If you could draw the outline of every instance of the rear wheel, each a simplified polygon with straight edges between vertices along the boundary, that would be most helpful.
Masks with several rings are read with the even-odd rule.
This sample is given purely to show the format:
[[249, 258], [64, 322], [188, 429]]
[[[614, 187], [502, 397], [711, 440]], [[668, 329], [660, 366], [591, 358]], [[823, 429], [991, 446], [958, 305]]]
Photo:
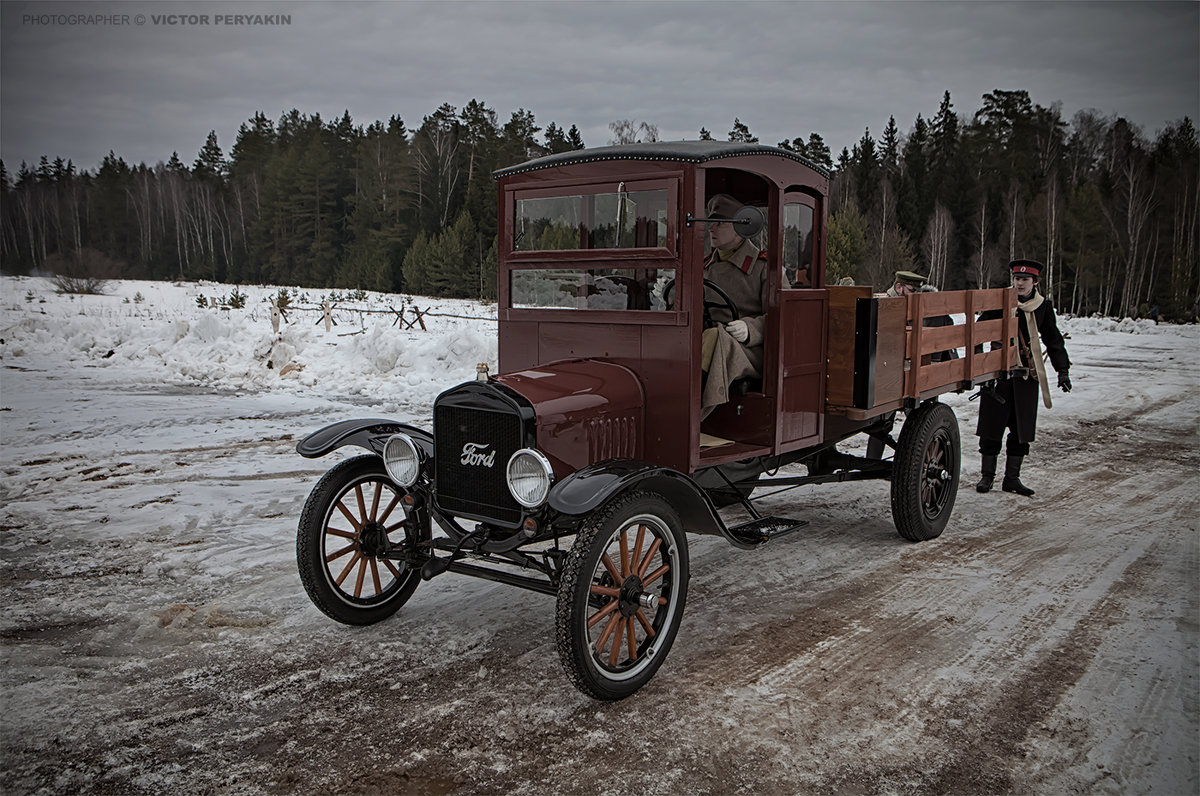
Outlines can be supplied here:
[[389, 479], [379, 456], [367, 455], [341, 461], [321, 478], [306, 502], [297, 531], [297, 563], [303, 585], [313, 603], [330, 618], [351, 625], [373, 624], [392, 615], [409, 599], [421, 579], [419, 571], [383, 556], [384, 551], [415, 544], [420, 533], [415, 523], [410, 521], [402, 501], [405, 493]]
[[922, 541], [938, 537], [943, 531], [953, 510], [959, 483], [961, 450], [958, 423], [953, 410], [945, 404], [930, 401], [921, 406], [907, 418], [902, 428], [894, 459], [891, 486], [891, 505], [894, 523], [901, 536], [910, 541]]
[[676, 636], [683, 613], [689, 576], [686, 539], [675, 511], [660, 497], [646, 492], [634, 492], [619, 496], [604, 506], [577, 536], [559, 584], [556, 620], [557, 643], [560, 657], [569, 677], [580, 690], [596, 699], [615, 700], [629, 696], [648, 682], [663, 662]]

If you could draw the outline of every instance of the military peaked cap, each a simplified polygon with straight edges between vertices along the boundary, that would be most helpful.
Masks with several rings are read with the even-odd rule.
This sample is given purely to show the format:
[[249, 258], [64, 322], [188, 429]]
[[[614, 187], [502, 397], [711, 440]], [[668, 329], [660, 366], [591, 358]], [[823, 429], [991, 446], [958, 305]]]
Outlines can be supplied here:
[[927, 277], [921, 275], [911, 271], [895, 271], [895, 281], [902, 284], [919, 285], [923, 284], [927, 281]]
[[742, 209], [743, 204], [739, 202], [728, 194], [720, 193], [715, 195], [709, 199], [706, 209], [706, 213], [708, 217], [732, 220], [738, 211]]

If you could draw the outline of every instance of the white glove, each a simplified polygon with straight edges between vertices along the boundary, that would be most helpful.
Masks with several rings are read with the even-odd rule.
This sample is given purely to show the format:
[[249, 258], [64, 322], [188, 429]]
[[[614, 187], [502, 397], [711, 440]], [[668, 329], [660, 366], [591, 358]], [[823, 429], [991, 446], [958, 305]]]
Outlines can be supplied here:
[[735, 320], [726, 325], [725, 329], [737, 342], [744, 343], [748, 338], [749, 334], [747, 324], [742, 320]]

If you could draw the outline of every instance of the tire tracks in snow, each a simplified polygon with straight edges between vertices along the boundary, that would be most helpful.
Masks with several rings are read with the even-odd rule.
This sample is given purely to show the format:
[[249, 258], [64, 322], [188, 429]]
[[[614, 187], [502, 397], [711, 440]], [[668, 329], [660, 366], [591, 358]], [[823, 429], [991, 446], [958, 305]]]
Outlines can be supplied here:
[[[841, 722], [892, 720], [894, 735], [860, 767], [844, 767], [821, 782], [820, 788], [843, 788], [849, 783], [920, 783], [919, 791], [937, 793], [1004, 791], [1023, 786], [1008, 773], [1029, 753], [1023, 741], [1040, 728], [1082, 676], [1088, 675], [1108, 634], [1124, 620], [1127, 603], [1173, 556], [1160, 537], [1120, 521], [1121, 515], [1143, 516], [1147, 505], [1157, 505], [1165, 523], [1198, 514], [1186, 457], [1164, 460], [1159, 468], [1113, 465], [1110, 457], [1096, 460], [1088, 444], [1055, 462], [1056, 474], [1034, 502], [999, 492], [984, 496], [963, 493], [949, 533], [937, 540], [910, 547], [877, 568], [855, 572], [848, 582], [809, 591], [800, 582], [789, 606], [770, 605], [756, 617], [752, 597], [727, 594], [726, 605], [690, 606], [685, 625], [719, 630], [694, 646], [681, 668], [677, 651], [671, 663], [701, 687], [723, 687], [728, 696], [787, 707], [780, 725], [804, 732], [806, 720], [790, 718], [794, 707]], [[1120, 751], [1111, 762], [1085, 770], [1081, 776], [1127, 778], [1129, 766], [1142, 766], [1156, 737]], [[1164, 705], [1186, 697], [1177, 686], [1150, 687], [1133, 723], [1151, 727]], [[744, 608], [752, 617], [725, 633], [719, 614], [730, 607]], [[1151, 438], [1131, 418], [1132, 440]], [[1139, 417], [1163, 410], [1174, 401], [1144, 407]], [[917, 747], [930, 759], [914, 764], [908, 751]], [[1127, 451], [1096, 441], [1119, 460]], [[1094, 539], [1079, 539], [1079, 528], [1094, 529]], [[1060, 730], [1069, 735], [1069, 716]]]

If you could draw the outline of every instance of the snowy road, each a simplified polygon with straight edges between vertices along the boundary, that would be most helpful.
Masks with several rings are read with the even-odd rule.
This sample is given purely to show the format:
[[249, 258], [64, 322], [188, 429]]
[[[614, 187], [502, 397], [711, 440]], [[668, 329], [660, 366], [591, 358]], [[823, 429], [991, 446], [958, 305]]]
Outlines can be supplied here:
[[[590, 701], [569, 686], [554, 646], [553, 598], [451, 574], [424, 584], [393, 619], [365, 629], [336, 625], [311, 606], [299, 582], [293, 553], [296, 516], [308, 491], [332, 460], [306, 461], [292, 452], [297, 437], [329, 421], [381, 413], [358, 396], [317, 396], [301, 389], [200, 388], [114, 378], [96, 363], [41, 354], [4, 349], [0, 411], [5, 452], [0, 529], [3, 673], [1, 790], [7, 793], [749, 793], [1196, 793], [1198, 767], [1200, 403], [1195, 330], [1106, 331], [1077, 322], [1069, 344], [1076, 390], [1046, 414], [1025, 473], [1036, 497], [975, 493], [974, 404], [952, 395], [967, 452], [955, 514], [942, 538], [916, 545], [903, 542], [892, 527], [884, 482], [808, 487], [765, 499], [767, 510], [811, 520], [805, 531], [746, 553], [712, 537], [691, 537], [692, 580], [680, 637], [655, 679], [636, 696], [614, 705]], [[423, 423], [418, 408], [387, 413]]]

